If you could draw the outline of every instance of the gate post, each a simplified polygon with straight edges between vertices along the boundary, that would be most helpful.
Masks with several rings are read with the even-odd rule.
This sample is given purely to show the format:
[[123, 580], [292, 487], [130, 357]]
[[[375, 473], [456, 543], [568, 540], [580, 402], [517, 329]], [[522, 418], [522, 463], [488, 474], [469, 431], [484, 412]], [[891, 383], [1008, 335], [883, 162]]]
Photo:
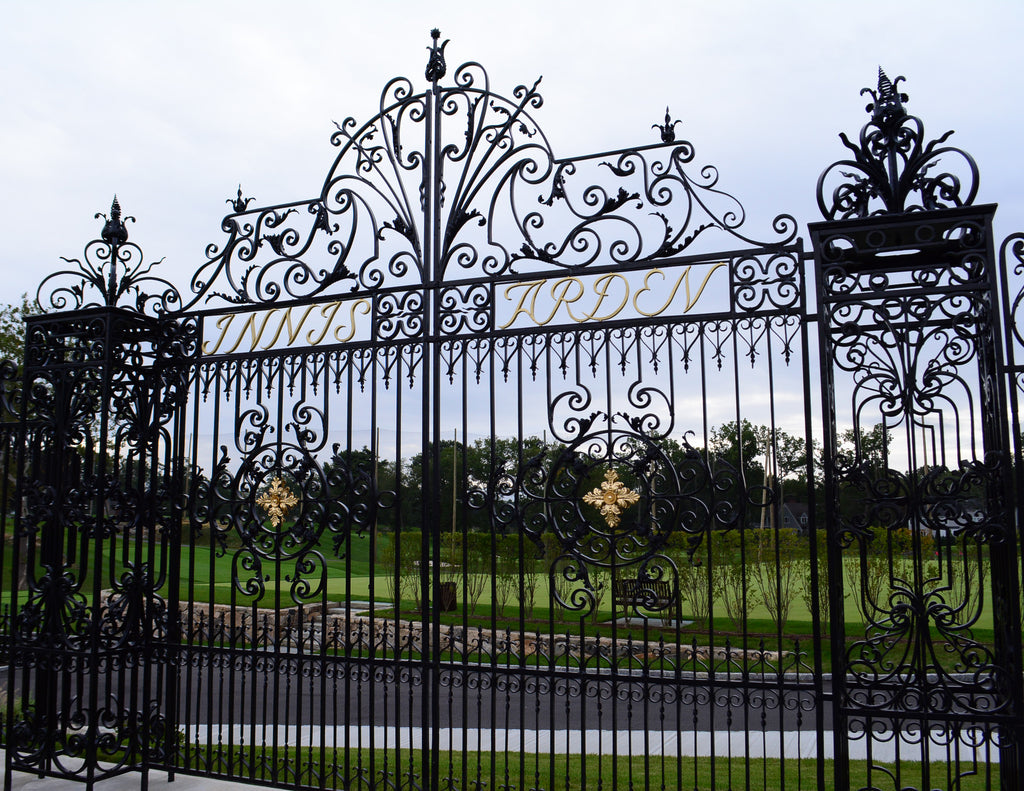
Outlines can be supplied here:
[[[998, 762], [1001, 788], [1022, 788], [1022, 663], [1016, 540], [1010, 499], [1011, 469], [998, 310], [998, 278], [991, 226], [995, 205], [973, 206], [978, 170], [967, 153], [924, 139], [923, 124], [902, 108], [908, 99], [882, 71], [858, 145], [841, 136], [855, 157], [829, 166], [818, 181], [818, 203], [827, 221], [810, 225], [816, 269], [822, 369], [826, 519], [832, 623], [833, 701], [837, 788], [848, 788], [852, 746], [862, 747], [856, 757], [867, 760], [868, 786], [936, 788]], [[995, 628], [993, 645], [975, 635], [990, 617]], [[960, 170], [936, 173], [952, 159]]]
[[[175, 301], [172, 288], [154, 300], [140, 290], [139, 282], [148, 279], [139, 248], [129, 243], [116, 198], [100, 239], [88, 244], [79, 271], [59, 272], [43, 281], [37, 300], [61, 312], [33, 316], [27, 321], [22, 413], [25, 440], [19, 458], [20, 513], [15, 526], [14, 567], [24, 570], [24, 583], [13, 588], [7, 781], [13, 769], [93, 783], [117, 774], [161, 764], [173, 739], [174, 674], [165, 665], [177, 634], [177, 567], [181, 525], [182, 427], [177, 419], [186, 391], [188, 358], [194, 347], [194, 332], [165, 313]], [[86, 302], [90, 286], [103, 296], [100, 302]], [[124, 295], [135, 298], [135, 305], [117, 306]]]

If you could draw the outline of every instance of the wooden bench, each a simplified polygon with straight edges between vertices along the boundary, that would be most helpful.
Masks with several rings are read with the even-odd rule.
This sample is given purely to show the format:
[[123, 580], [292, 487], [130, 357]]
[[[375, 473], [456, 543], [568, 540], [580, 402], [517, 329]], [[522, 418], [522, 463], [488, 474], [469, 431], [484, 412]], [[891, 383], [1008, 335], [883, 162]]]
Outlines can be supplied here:
[[636, 578], [615, 578], [613, 582], [613, 607], [619, 607], [626, 608], [627, 620], [631, 613], [631, 608], [642, 608], [652, 611], [665, 611], [666, 616], [672, 617], [676, 609], [676, 598], [673, 594], [671, 582], [664, 580], [655, 581]]

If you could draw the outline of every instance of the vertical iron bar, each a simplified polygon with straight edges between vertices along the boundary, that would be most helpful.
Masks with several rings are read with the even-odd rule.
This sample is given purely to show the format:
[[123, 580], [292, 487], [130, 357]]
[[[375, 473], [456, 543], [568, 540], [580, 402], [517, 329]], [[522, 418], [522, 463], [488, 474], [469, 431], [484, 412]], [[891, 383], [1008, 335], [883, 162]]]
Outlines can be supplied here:
[[439, 164], [438, 136], [440, 93], [435, 79], [426, 96], [426, 112], [424, 166], [423, 300], [422, 304], [423, 326], [421, 441], [421, 524], [420, 583], [421, 591], [420, 636], [421, 650], [420, 665], [423, 678], [422, 758], [426, 787], [432, 791], [438, 787], [436, 736], [440, 728], [439, 689], [437, 683], [438, 661], [433, 655], [439, 634], [435, 582], [439, 569], [435, 568], [432, 550], [440, 525], [439, 416], [437, 412], [439, 395], [435, 375], [439, 370], [435, 331], [437, 326], [434, 305], [434, 289], [438, 275], [437, 252], [439, 237], [435, 230], [439, 221], [439, 178], [435, 171]]

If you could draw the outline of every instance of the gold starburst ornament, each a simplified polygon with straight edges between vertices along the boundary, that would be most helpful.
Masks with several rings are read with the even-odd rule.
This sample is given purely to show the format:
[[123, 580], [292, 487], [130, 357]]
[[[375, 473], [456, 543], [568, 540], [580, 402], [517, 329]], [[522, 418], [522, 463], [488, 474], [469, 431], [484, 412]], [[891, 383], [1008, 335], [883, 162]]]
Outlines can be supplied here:
[[256, 499], [256, 503], [265, 511], [270, 520], [273, 527], [279, 527], [291, 509], [298, 504], [299, 500], [280, 477], [275, 477], [268, 488]]
[[627, 487], [619, 480], [616, 470], [610, 470], [605, 473], [605, 482], [582, 497], [585, 503], [599, 508], [609, 527], [614, 528], [620, 524], [622, 512], [637, 503], [641, 496]]

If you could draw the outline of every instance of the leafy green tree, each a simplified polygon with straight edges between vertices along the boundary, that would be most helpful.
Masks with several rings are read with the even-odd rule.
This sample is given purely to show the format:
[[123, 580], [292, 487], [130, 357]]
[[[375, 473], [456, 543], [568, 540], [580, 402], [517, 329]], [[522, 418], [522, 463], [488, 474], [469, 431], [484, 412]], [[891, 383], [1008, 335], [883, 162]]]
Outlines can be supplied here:
[[[439, 510], [437, 516], [441, 532], [453, 530], [453, 509], [455, 531], [490, 531], [502, 528], [501, 504], [510, 501], [517, 476], [524, 465], [541, 455], [546, 448], [539, 437], [529, 437], [519, 440], [513, 438], [487, 437], [477, 439], [468, 445], [456, 440], [442, 440], [438, 447], [438, 479], [440, 486]], [[419, 525], [422, 505], [421, 485], [424, 468], [422, 454], [415, 454], [403, 473], [402, 510], [403, 518], [407, 523]]]
[[[37, 311], [35, 304], [29, 301], [26, 295], [22, 295], [21, 304], [11, 304], [0, 307], [0, 361], [8, 361], [14, 365], [4, 371], [5, 381], [0, 381], [0, 387], [3, 391], [0, 395], [0, 425], [4, 426], [0, 437], [5, 444], [0, 456], [4, 464], [2, 484], [0, 490], [3, 501], [0, 506], [9, 513], [14, 507], [17, 447], [19, 435], [16, 426], [19, 420], [17, 399], [15, 395], [18, 389], [24, 357], [25, 335], [25, 318]], [[5, 379], [12, 374], [14, 379]]]
[[711, 429], [709, 436], [709, 448], [716, 462], [723, 463], [744, 475], [747, 487], [761, 485], [764, 480], [764, 466], [762, 462], [770, 435], [769, 429], [762, 425], [754, 425], [747, 418], [740, 421], [730, 421]]
[[893, 439], [892, 432], [888, 431], [883, 423], [879, 423], [866, 430], [862, 428], [851, 428], [840, 433], [836, 459], [838, 466], [843, 469], [850, 469], [859, 464], [866, 471], [873, 474], [880, 474], [889, 466], [888, 461], [889, 449]]
[[20, 304], [11, 304], [0, 306], [0, 359], [12, 360], [20, 367], [24, 357], [25, 333], [25, 318], [38, 312], [35, 302], [31, 302], [24, 293]]
[[[745, 419], [739, 422], [730, 421], [712, 429], [709, 436], [709, 447], [716, 470], [727, 469], [734, 470], [742, 475], [747, 494], [755, 505], [764, 499], [764, 488], [766, 484], [776, 491], [781, 500], [791, 496], [802, 502], [806, 501], [811, 487], [820, 492], [821, 480], [807, 481], [808, 443], [803, 437], [790, 433], [781, 428], [755, 424]], [[812, 454], [820, 454], [820, 445], [812, 442], [810, 449]], [[814, 470], [822, 469], [819, 463]]]

